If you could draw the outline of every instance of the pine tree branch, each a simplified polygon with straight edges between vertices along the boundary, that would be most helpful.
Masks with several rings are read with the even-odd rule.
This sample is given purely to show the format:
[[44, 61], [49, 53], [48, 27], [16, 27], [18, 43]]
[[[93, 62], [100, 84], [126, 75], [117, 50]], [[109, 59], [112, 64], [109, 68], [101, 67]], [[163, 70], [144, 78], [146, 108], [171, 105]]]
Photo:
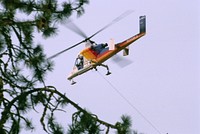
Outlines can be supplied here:
[[[22, 115], [30, 109], [37, 111], [34, 109], [38, 104], [42, 104], [44, 108], [40, 120], [41, 124], [45, 132], [52, 133], [60, 132], [64, 129], [55, 121], [54, 115], [56, 111], [65, 111], [61, 109], [68, 104], [72, 105], [77, 111], [74, 115], [74, 123], [78, 123], [84, 118], [86, 124], [82, 126], [84, 130], [88, 131], [89, 133], [93, 133], [92, 131], [98, 133], [102, 130], [98, 126], [103, 125], [106, 129], [106, 133], [109, 133], [110, 128], [118, 130], [119, 126], [111, 124], [98, 118], [98, 116], [90, 113], [71, 100], [64, 94], [60, 93], [54, 86], [45, 86], [44, 77], [47, 71], [50, 71], [52, 64], [46, 60], [46, 56], [43, 54], [43, 50], [38, 44], [35, 48], [33, 40], [34, 38], [33, 34], [35, 29], [42, 33], [44, 37], [49, 37], [56, 34], [56, 30], [57, 22], [62, 22], [75, 12], [79, 15], [84, 13], [83, 5], [88, 3], [88, 0], [76, 0], [72, 3], [66, 2], [61, 5], [61, 9], [58, 5], [57, 1], [51, 0], [28, 1], [26, 2], [19, 0], [10, 1], [2, 0], [0, 4], [4, 8], [0, 12], [0, 46], [0, 58], [0, 74], [4, 84], [12, 90], [6, 90], [4, 89], [0, 90], [0, 96], [5, 95], [0, 100], [1, 105], [0, 132], [2, 134], [6, 132], [11, 133], [18, 133], [23, 122], [31, 127], [31, 122]], [[31, 19], [30, 17], [24, 17], [23, 20], [17, 16], [18, 11], [22, 12], [23, 15], [27, 15], [35, 16]], [[32, 74], [25, 75], [20, 65], [24, 65], [28, 71], [32, 71]], [[11, 32], [15, 34], [18, 40], [18, 44], [13, 44]], [[34, 88], [38, 81], [44, 85], [44, 88]], [[10, 130], [5, 127], [9, 121], [11, 121], [11, 125]], [[95, 130], [90, 130], [92, 126]]]
[[[89, 113], [85, 110], [82, 108], [77, 104], [68, 98], [63, 94], [59, 92], [56, 88], [52, 86], [47, 86], [49, 87], [41, 88], [36, 88], [34, 89], [23, 93], [23, 95], [21, 94], [13, 99], [14, 100], [11, 100], [5, 108], [3, 112], [2, 111], [2, 116], [0, 122], [0, 128], [4, 128], [3, 127], [6, 121], [9, 117], [9, 113], [10, 115], [11, 111], [10, 112], [12, 105], [13, 107], [15, 102], [19, 100], [22, 96], [25, 97], [26, 97], [34, 93], [43, 91], [51, 93], [50, 94], [48, 101], [49, 101], [52, 95], [55, 94], [56, 94], [61, 97], [67, 102], [77, 109], [78, 111], [83, 113], [86, 114], [90, 115], [92, 118], [101, 124], [107, 127], [107, 131], [109, 131], [109, 128], [117, 129], [119, 128], [115, 125], [113, 125], [102, 120], [101, 120], [95, 115]], [[47, 131], [44, 124], [44, 118], [46, 114], [47, 106], [48, 108], [48, 103], [47, 103], [44, 108], [44, 111], [40, 121], [41, 121], [41, 123], [45, 131], [47, 132]]]

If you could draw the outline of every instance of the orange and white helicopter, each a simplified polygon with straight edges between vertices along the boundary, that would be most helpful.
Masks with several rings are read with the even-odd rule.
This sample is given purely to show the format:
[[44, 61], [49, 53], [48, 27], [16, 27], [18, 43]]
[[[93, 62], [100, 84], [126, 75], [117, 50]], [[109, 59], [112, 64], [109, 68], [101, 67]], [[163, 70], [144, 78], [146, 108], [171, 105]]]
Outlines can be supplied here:
[[97, 66], [101, 66], [106, 68], [107, 70], [107, 75], [111, 74], [107, 65], [103, 64], [104, 62], [122, 50], [123, 50], [123, 56], [125, 56], [129, 54], [129, 50], [128, 46], [146, 34], [146, 16], [140, 16], [139, 19], [139, 33], [119, 43], [115, 44], [113, 39], [112, 39], [107, 43], [97, 44], [93, 41], [90, 40], [91, 38], [100, 32], [114, 23], [122, 19], [128, 13], [123, 14], [114, 20], [103, 28], [88, 38], [75, 24], [71, 23], [72, 24], [69, 28], [74, 31], [78, 32], [81, 36], [85, 37], [85, 40], [82, 41], [58, 53], [49, 58], [53, 58], [68, 50], [77, 46], [85, 42], [85, 47], [78, 55], [75, 61], [75, 64], [72, 70], [67, 79], [71, 81], [72, 81], [72, 85], [77, 83], [73, 81], [73, 77], [74, 78], [92, 69], [93, 69], [97, 70]]

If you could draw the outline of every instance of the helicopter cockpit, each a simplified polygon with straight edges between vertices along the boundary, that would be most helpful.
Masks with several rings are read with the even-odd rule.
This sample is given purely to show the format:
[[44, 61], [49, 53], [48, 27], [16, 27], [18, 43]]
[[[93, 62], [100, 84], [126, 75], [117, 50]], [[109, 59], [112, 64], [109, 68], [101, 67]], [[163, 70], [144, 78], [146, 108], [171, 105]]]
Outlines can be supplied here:
[[84, 64], [84, 59], [82, 55], [78, 55], [78, 56], [75, 61], [75, 66], [76, 66], [78, 70], [82, 69]]

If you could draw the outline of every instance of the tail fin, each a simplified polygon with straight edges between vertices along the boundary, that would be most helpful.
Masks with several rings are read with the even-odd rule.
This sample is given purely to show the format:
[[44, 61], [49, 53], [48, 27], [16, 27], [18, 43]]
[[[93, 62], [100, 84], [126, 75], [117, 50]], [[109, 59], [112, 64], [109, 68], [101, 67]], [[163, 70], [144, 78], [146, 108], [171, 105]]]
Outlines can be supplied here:
[[140, 23], [139, 21], [140, 25], [140, 33], [145, 33], [146, 31], [146, 16], [140, 16]]

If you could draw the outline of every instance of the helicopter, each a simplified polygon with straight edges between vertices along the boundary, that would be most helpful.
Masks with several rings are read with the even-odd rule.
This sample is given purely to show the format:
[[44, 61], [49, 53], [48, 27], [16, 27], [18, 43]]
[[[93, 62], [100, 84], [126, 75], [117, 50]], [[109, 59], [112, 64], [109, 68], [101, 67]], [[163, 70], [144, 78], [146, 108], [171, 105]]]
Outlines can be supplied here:
[[87, 37], [85, 33], [80, 30], [74, 23], [70, 23], [72, 24], [67, 27], [85, 38], [84, 40], [60, 52], [50, 57], [49, 59], [51, 59], [75, 47], [83, 43], [85, 43], [85, 48], [80, 52], [75, 60], [75, 62], [74, 66], [72, 70], [68, 76], [67, 79], [72, 82], [71, 85], [74, 85], [76, 82], [72, 79], [80, 75], [85, 73], [90, 70], [95, 69], [97, 72], [97, 66], [105, 67], [107, 71], [106, 75], [110, 75], [111, 73], [108, 66], [103, 63], [115, 55], [119, 52], [123, 50], [123, 56], [125, 56], [129, 55], [129, 45], [130, 45], [137, 40], [146, 34], [146, 16], [139, 16], [139, 33], [119, 43], [115, 43], [113, 39], [109, 39], [111, 40], [107, 43], [104, 43], [98, 44], [91, 40], [91, 38], [110, 26], [123, 18], [129, 14], [131, 13], [129, 12], [125, 12], [125, 13], [115, 19], [110, 23], [89, 37]]

